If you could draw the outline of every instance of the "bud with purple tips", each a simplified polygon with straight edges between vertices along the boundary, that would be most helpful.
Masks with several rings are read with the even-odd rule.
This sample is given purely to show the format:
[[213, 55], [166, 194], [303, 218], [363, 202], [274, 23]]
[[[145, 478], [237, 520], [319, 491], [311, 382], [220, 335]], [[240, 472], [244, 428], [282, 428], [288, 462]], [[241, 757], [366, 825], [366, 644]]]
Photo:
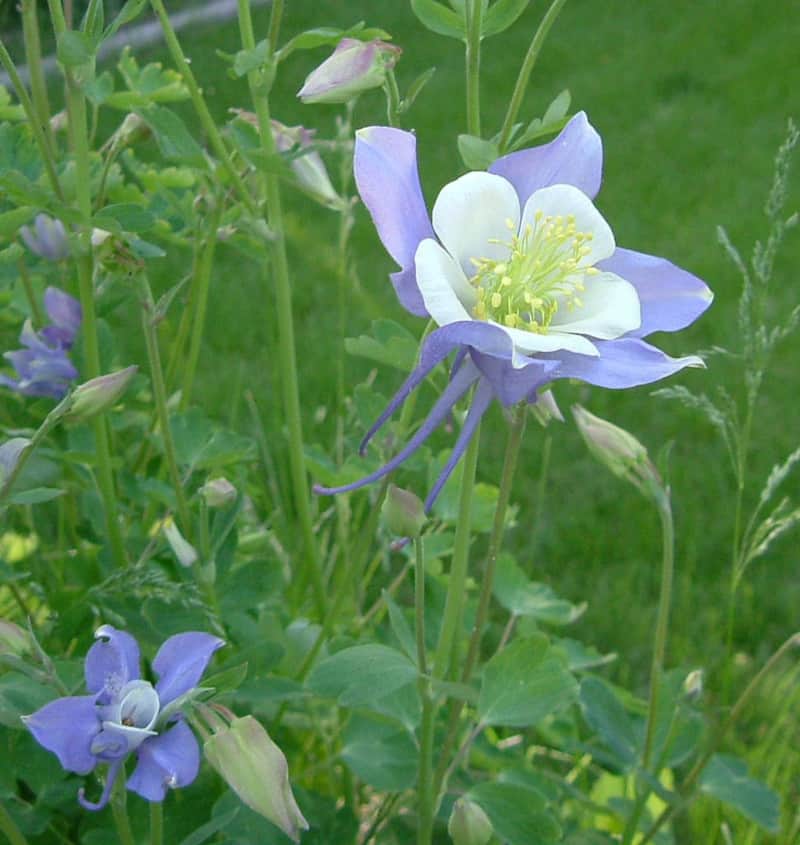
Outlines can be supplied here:
[[53, 261], [61, 260], [69, 256], [69, 247], [65, 227], [60, 220], [52, 218], [45, 214], [38, 214], [35, 219], [33, 227], [23, 226], [20, 230], [20, 236], [31, 252], [40, 257]]
[[134, 365], [118, 371], [95, 378], [78, 386], [72, 396], [72, 402], [69, 412], [69, 418], [85, 420], [114, 406], [125, 392], [139, 368]]

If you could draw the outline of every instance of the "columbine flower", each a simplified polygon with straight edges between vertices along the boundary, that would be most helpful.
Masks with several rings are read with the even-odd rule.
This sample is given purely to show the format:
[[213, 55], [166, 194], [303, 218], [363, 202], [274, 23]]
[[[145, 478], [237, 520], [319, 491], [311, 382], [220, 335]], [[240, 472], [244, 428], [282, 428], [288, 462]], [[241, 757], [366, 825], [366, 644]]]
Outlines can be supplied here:
[[470, 172], [442, 188], [429, 219], [420, 187], [414, 134], [386, 127], [370, 127], [357, 132], [354, 166], [357, 186], [387, 250], [402, 268], [391, 277], [402, 305], [413, 314], [431, 317], [441, 327], [430, 335], [422, 349], [419, 364], [366, 437], [362, 447], [428, 373], [454, 350], [459, 350], [450, 383], [413, 439], [391, 462], [361, 481], [339, 488], [317, 488], [322, 494], [353, 490], [392, 471], [418, 448], [473, 384], [476, 388], [472, 404], [451, 458], [425, 503], [430, 507], [494, 397], [505, 406], [534, 401], [541, 386], [558, 378], [575, 378], [603, 387], [624, 388], [653, 382], [688, 366], [703, 366], [696, 356], [673, 359], [641, 339], [654, 331], [674, 331], [690, 324], [709, 306], [713, 296], [703, 281], [663, 259], [617, 247], [612, 231], [592, 201], [601, 183], [602, 144], [583, 112], [577, 114], [552, 143], [502, 156], [485, 172]]
[[363, 92], [383, 85], [387, 70], [394, 67], [402, 51], [399, 47], [377, 39], [367, 42], [351, 38], [342, 38], [331, 56], [309, 74], [297, 96], [305, 103], [346, 103]]
[[45, 214], [38, 214], [35, 219], [33, 227], [23, 226], [20, 230], [20, 236], [30, 250], [38, 256], [52, 261], [56, 261], [66, 258], [69, 254], [69, 248], [66, 231], [62, 222]]
[[19, 340], [25, 348], [3, 354], [17, 370], [18, 378], [14, 379], [0, 374], [0, 383], [23, 395], [48, 397], [60, 400], [68, 392], [69, 383], [78, 377], [78, 373], [67, 354], [73, 344], [81, 323], [82, 313], [79, 302], [67, 294], [54, 287], [47, 287], [44, 297], [45, 310], [51, 322], [38, 332], [34, 331], [29, 320], [25, 322]]
[[200, 756], [198, 743], [180, 712], [181, 702], [190, 698], [212, 655], [225, 642], [206, 633], [188, 632], [172, 636], [164, 642], [151, 664], [158, 679], [155, 686], [141, 678], [139, 648], [135, 639], [129, 634], [104, 624], [95, 633], [97, 639], [88, 652], [85, 663], [85, 679], [89, 695], [64, 697], [51, 702], [23, 720], [40, 745], [56, 754], [65, 770], [87, 775], [99, 764], [110, 764], [101, 798], [97, 803], [89, 802], [80, 789], [77, 800], [87, 809], [98, 810], [105, 806], [120, 768], [129, 754], [136, 753], [137, 764], [127, 783], [128, 788], [150, 801], [162, 801], [168, 789], [190, 785], [198, 775]]

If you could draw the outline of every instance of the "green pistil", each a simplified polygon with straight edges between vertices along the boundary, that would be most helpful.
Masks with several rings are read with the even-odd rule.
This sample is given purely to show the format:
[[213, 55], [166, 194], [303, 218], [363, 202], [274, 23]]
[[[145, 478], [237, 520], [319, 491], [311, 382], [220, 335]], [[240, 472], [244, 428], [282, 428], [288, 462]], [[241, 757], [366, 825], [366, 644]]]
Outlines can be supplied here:
[[[585, 263], [592, 234], [577, 231], [574, 216], [550, 216], [537, 211], [532, 224], [527, 224], [520, 234], [512, 234], [510, 242], [492, 241], [505, 244], [509, 250], [509, 257], [502, 261], [484, 258], [471, 260], [477, 270], [469, 282], [475, 287], [478, 300], [473, 309], [473, 316], [481, 320], [491, 320], [506, 326], [541, 333], [546, 332], [559, 308], [565, 305], [569, 310], [583, 306], [579, 294], [585, 290], [584, 277], [597, 271]], [[512, 233], [516, 227], [512, 220], [506, 222]]]

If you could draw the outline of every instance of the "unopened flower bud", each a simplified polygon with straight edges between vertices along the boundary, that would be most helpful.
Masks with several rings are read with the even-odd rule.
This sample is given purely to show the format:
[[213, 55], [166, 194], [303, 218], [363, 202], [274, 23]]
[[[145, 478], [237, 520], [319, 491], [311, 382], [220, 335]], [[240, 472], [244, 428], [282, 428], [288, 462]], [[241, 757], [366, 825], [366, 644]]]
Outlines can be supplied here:
[[49, 123], [51, 131], [56, 132], [65, 131], [68, 127], [68, 115], [66, 109], [60, 111], [51, 117]]
[[393, 485], [389, 485], [382, 508], [382, 514], [387, 526], [392, 533], [401, 537], [418, 537], [426, 521], [426, 517], [422, 501], [413, 493]]
[[573, 408], [573, 414], [579, 430], [591, 453], [617, 476], [629, 481], [639, 488], [641, 492], [651, 497], [658, 491], [663, 491], [663, 484], [657, 470], [650, 460], [646, 448], [632, 435], [623, 429], [590, 413], [576, 404]]
[[140, 116], [131, 111], [124, 119], [112, 136], [110, 140], [112, 145], [116, 147], [128, 146], [149, 136], [150, 132], [150, 128]]
[[301, 188], [328, 207], [335, 208], [342, 206], [342, 201], [332, 185], [324, 163], [318, 152], [311, 148], [314, 132], [302, 126], [289, 127], [273, 119], [271, 123], [276, 149], [283, 154], [299, 147], [300, 153], [291, 159], [290, 166]]
[[198, 559], [198, 554], [194, 547], [185, 539], [171, 517], [168, 517], [163, 521], [162, 528], [164, 534], [169, 544], [179, 563], [185, 567], [191, 567]]
[[545, 428], [551, 420], [556, 420], [563, 423], [564, 418], [557, 404], [552, 390], [547, 389], [538, 394], [535, 402], [530, 405], [531, 410], [538, 422]]
[[233, 502], [237, 496], [236, 489], [224, 476], [208, 480], [200, 489], [200, 493], [209, 508], [221, 508]]
[[204, 752], [207, 760], [246, 805], [269, 820], [294, 841], [298, 843], [300, 831], [309, 827], [294, 798], [289, 781], [287, 760], [279, 747], [274, 743], [260, 723], [252, 715], [233, 719], [230, 725], [220, 728], [204, 744]]
[[103, 245], [112, 235], [112, 233], [102, 228], [93, 228], [91, 234], [90, 240], [93, 247], [97, 248]]
[[122, 370], [95, 378], [78, 386], [75, 390], [72, 397], [72, 404], [68, 413], [68, 418], [84, 420], [109, 409], [115, 405], [127, 389], [138, 370], [138, 366], [134, 365]]
[[69, 247], [65, 227], [60, 220], [52, 218], [45, 214], [38, 214], [35, 219], [33, 227], [23, 226], [20, 230], [20, 236], [32, 253], [48, 260], [57, 261], [66, 258], [69, 254]]
[[466, 798], [459, 798], [454, 803], [448, 824], [448, 831], [455, 845], [487, 845], [493, 835], [493, 827], [488, 817], [481, 807]]
[[346, 103], [365, 91], [382, 86], [388, 70], [394, 67], [402, 51], [399, 47], [376, 39], [368, 42], [345, 37], [339, 42], [333, 54], [309, 74], [298, 94], [303, 103]]
[[16, 465], [22, 452], [29, 446], [31, 442], [28, 438], [20, 437], [12, 438], [0, 445], [0, 485], [13, 472]]
[[696, 669], [689, 673], [685, 679], [683, 685], [683, 691], [686, 698], [690, 701], [696, 701], [702, 696], [704, 687], [704, 674], [702, 669]]
[[12, 654], [17, 656], [21, 656], [30, 651], [31, 647], [30, 637], [26, 631], [14, 623], [4, 619], [0, 619], [0, 654]]

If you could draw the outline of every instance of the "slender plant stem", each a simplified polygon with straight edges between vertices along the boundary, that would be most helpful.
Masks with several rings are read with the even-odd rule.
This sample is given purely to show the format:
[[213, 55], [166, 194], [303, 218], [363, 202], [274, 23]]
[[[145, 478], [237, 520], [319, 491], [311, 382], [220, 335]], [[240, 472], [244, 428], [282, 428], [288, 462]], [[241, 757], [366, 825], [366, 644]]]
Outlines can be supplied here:
[[191, 529], [190, 515], [177, 462], [175, 448], [169, 424], [166, 387], [164, 381], [157, 335], [155, 305], [146, 273], [142, 270], [139, 275], [140, 292], [142, 311], [142, 324], [153, 390], [153, 396], [164, 447], [164, 453], [168, 471], [175, 493], [180, 527], [185, 536], [190, 536]]
[[471, 534], [471, 512], [477, 462], [480, 445], [480, 430], [479, 426], [467, 448], [463, 463], [460, 497], [452, 562], [442, 621], [434, 661], [433, 676], [438, 679], [444, 679], [447, 675], [457, 631], [461, 621], [468, 569], [469, 549]]
[[21, 831], [4, 805], [0, 802], [0, 831], [5, 834], [10, 845], [28, 845], [28, 840]]
[[419, 536], [414, 539], [416, 557], [415, 580], [415, 624], [417, 651], [419, 696], [422, 704], [417, 786], [418, 814], [418, 845], [431, 845], [433, 822], [432, 762], [435, 713], [427, 670], [425, 639], [425, 574], [423, 537]]
[[57, 174], [52, 150], [47, 137], [38, 119], [35, 107], [29, 96], [12, 60], [5, 46], [0, 39], [0, 60], [9, 77], [25, 113], [41, 155], [48, 179], [54, 192], [59, 199], [64, 200], [64, 195]]
[[467, 34], [465, 59], [467, 110], [467, 130], [469, 134], [480, 137], [481, 133], [480, 98], [480, 54], [482, 11], [483, 7], [481, 0], [465, 0], [465, 13]]
[[284, 0], [272, 0], [272, 6], [270, 18], [268, 36], [271, 54], [277, 52], [280, 29], [284, 6]]
[[208, 236], [200, 255], [196, 270], [197, 276], [193, 292], [192, 302], [194, 310], [188, 357], [185, 365], [181, 399], [181, 408], [185, 409], [189, 405], [203, 337], [211, 276], [217, 241], [217, 232], [223, 209], [222, 201], [218, 200], [215, 208], [212, 213]]
[[187, 61], [170, 21], [162, 0], [151, 0], [151, 4], [161, 24], [169, 52], [187, 87], [195, 110], [212, 147], [227, 172], [233, 186], [240, 199], [251, 214], [258, 215], [258, 210], [252, 197], [234, 164], [222, 137], [206, 104], [201, 90]]
[[44, 318], [38, 301], [34, 293], [32, 282], [24, 258], [20, 258], [17, 264], [20, 278], [22, 279], [24, 289], [35, 325], [38, 328], [44, 325]]
[[50, 153], [54, 157], [53, 137], [50, 127], [50, 118], [51, 114], [42, 60], [41, 45], [38, 18], [38, 5], [37, 0], [22, 0], [20, 4], [26, 60], [30, 76], [31, 93], [37, 119], [47, 142]]
[[[658, 715], [660, 689], [668, 631], [674, 568], [674, 526], [671, 505], [668, 490], [660, 491], [657, 502], [662, 531], [662, 568], [659, 604], [650, 677], [650, 685], [645, 737], [641, 763], [643, 771], [647, 772], [650, 768]], [[637, 798], [623, 834], [623, 845], [630, 845], [635, 837], [641, 815], [651, 792], [649, 785], [644, 785]], [[658, 775], [657, 765], [652, 774]]]
[[150, 802], [150, 845], [163, 845], [163, 802]]
[[501, 154], [505, 152], [510, 141], [512, 130], [524, 98], [530, 77], [549, 31], [567, 0], [553, 0], [548, 10], [535, 33], [520, 69], [506, 113], [501, 130], [498, 146]]
[[126, 778], [123, 763], [113, 789], [110, 803], [118, 838], [119, 845], [136, 845], [127, 810]]
[[[265, 174], [264, 181], [267, 204], [267, 222], [274, 234], [272, 244], [272, 268], [275, 285], [279, 336], [279, 357], [285, 421], [288, 431], [290, 468], [295, 506], [300, 521], [304, 544], [307, 575], [310, 579], [317, 612], [320, 618], [324, 618], [327, 600], [311, 514], [309, 487], [306, 472], [296, 356], [291, 287], [285, 241], [281, 195], [278, 177], [273, 174]], [[248, 82], [258, 122], [262, 146], [267, 156], [275, 156], [276, 150], [271, 124], [269, 100], [269, 81], [264, 70], [256, 69], [248, 72]], [[239, 22], [242, 45], [246, 51], [256, 47], [248, 0], [238, 0]], [[277, 18], [282, 12], [282, 3], [273, 3], [270, 27], [270, 38], [277, 40]]]
[[400, 102], [400, 94], [395, 74], [392, 68], [388, 68], [384, 85], [384, 89], [387, 100], [387, 122], [390, 127], [397, 127], [399, 124]]
[[[727, 718], [718, 729], [705, 752], [699, 757], [680, 786], [678, 792], [684, 799], [689, 797], [706, 766], [723, 741], [729, 731], [736, 723], [747, 705], [765, 678], [788, 652], [793, 648], [800, 647], [800, 631], [788, 638], [773, 654], [750, 682], [732, 708]], [[673, 816], [682, 805], [674, 803], [665, 808], [636, 845], [646, 845]]]

